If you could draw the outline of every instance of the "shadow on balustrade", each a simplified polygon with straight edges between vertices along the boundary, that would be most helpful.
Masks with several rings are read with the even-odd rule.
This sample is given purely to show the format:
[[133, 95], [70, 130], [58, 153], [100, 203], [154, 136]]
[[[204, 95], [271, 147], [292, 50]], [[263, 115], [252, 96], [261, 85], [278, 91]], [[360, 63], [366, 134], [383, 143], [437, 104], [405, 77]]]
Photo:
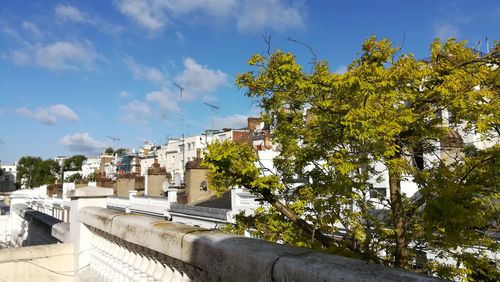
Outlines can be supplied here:
[[62, 221], [51, 216], [34, 210], [29, 209], [23, 211], [23, 215], [24, 221], [20, 224], [24, 225], [21, 232], [27, 232], [26, 236], [23, 234], [19, 234], [25, 239], [21, 241], [21, 246], [31, 246], [51, 244], [59, 243], [60, 241], [51, 235], [52, 233], [52, 227], [56, 224], [61, 223]]

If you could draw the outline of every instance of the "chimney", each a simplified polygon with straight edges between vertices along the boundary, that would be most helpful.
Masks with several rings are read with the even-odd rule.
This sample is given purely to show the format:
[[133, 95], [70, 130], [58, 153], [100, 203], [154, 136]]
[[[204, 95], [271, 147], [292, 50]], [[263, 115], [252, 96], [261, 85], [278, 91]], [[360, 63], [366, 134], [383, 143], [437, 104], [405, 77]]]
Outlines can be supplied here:
[[199, 160], [201, 159], [201, 148], [197, 148], [196, 151], [196, 159]]
[[255, 131], [257, 127], [261, 122], [261, 119], [259, 118], [254, 117], [250, 117], [247, 119], [248, 129], [251, 131]]
[[267, 130], [264, 134], [264, 148], [267, 150], [271, 149], [270, 135], [268, 131]]

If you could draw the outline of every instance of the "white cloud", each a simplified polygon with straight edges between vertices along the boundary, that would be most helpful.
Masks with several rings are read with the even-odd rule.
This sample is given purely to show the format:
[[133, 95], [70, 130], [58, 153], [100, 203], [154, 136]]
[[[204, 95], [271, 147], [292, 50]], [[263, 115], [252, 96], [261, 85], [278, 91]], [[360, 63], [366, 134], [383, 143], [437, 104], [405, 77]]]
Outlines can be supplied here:
[[4, 22], [0, 21], [0, 32], [1, 32], [9, 37], [15, 41], [22, 43], [24, 43], [24, 39], [17, 31], [10, 27], [6, 24]]
[[119, 95], [120, 95], [121, 98], [129, 98], [133, 96], [131, 93], [125, 90], [124, 90], [122, 91], [121, 91]]
[[22, 26], [23, 28], [32, 33], [35, 38], [40, 38], [44, 35], [42, 33], [36, 24], [33, 23], [28, 21], [23, 21]]
[[84, 23], [93, 23], [93, 21], [87, 14], [83, 13], [78, 9], [75, 6], [67, 5], [60, 4], [55, 7], [55, 13], [57, 18], [70, 21]]
[[237, 114], [233, 114], [233, 115], [221, 117], [214, 117], [214, 127], [217, 128], [231, 128], [236, 129], [243, 128], [247, 126], [247, 122], [248, 116], [244, 115]]
[[27, 108], [23, 107], [16, 110], [16, 113], [21, 116], [32, 118], [36, 119], [44, 124], [50, 125], [54, 124], [59, 120], [63, 119], [64, 120], [74, 121], [78, 121], [79, 119], [78, 115], [71, 109], [65, 105], [61, 104], [56, 104], [51, 106], [43, 108], [44, 107], [39, 107], [35, 110], [30, 110]]
[[19, 65], [26, 65], [32, 63], [32, 57], [30, 53], [26, 50], [18, 50], [10, 52], [10, 54], [5, 55], [6, 58], [11, 60], [14, 64]]
[[130, 57], [125, 57], [124, 61], [128, 68], [132, 73], [134, 78], [140, 80], [146, 80], [158, 84], [162, 84], [166, 82], [166, 79], [162, 72], [156, 68], [142, 65], [138, 64], [134, 59]]
[[178, 105], [178, 94], [169, 89], [164, 89], [160, 90], [151, 92], [146, 95], [146, 100], [159, 106], [161, 110], [161, 116], [165, 119], [172, 113], [179, 112], [180, 109]]
[[[293, 28], [304, 28], [304, 8], [303, 1], [299, 0], [294, 0], [289, 5], [289, 1], [281, 0], [243, 0], [239, 1], [233, 0], [116, 0], [115, 5], [120, 12], [128, 17], [142, 28], [147, 30], [154, 35], [162, 30], [171, 22], [175, 20], [182, 20], [189, 19], [190, 23], [204, 15], [210, 20], [221, 22], [229, 20], [236, 22], [236, 25], [240, 31], [255, 31], [260, 32], [266, 29], [281, 31]], [[202, 23], [206, 24], [206, 20], [203, 20]]]
[[176, 30], [175, 34], [179, 43], [184, 44], [185, 42], [185, 37], [181, 32], [177, 31]]
[[94, 139], [87, 133], [73, 133], [75, 134], [65, 136], [58, 142], [67, 147], [70, 151], [82, 153], [94, 154], [99, 153], [102, 149], [106, 147], [105, 143], [98, 141]]
[[236, 0], [160, 0], [159, 3], [166, 9], [173, 14], [177, 16], [181, 16], [195, 11], [199, 11], [208, 15], [212, 16], [216, 18], [225, 17], [235, 12], [236, 4]]
[[228, 75], [220, 70], [209, 69], [207, 66], [198, 64], [194, 59], [189, 57], [184, 60], [184, 71], [176, 77], [176, 81], [186, 89], [185, 94], [186, 100], [191, 100], [201, 95], [212, 93], [220, 87], [228, 84]]
[[304, 28], [304, 18], [303, 5], [297, 2], [291, 5], [282, 0], [247, 0], [243, 2], [240, 15], [237, 19], [237, 25], [240, 31], [255, 31], [259, 32], [268, 29], [279, 31], [284, 31], [289, 29]]
[[93, 70], [99, 57], [92, 47], [89, 43], [84, 44], [77, 42], [58, 41], [53, 43], [45, 45], [38, 44], [25, 47], [25, 48], [10, 52], [6, 57], [18, 65], [31, 65], [55, 71], [66, 70], [83, 70], [88, 71]]
[[140, 102], [134, 99], [133, 101], [121, 107], [122, 117], [123, 120], [133, 124], [147, 124], [149, 119], [152, 115], [152, 112], [148, 104], [144, 102]]
[[166, 24], [167, 20], [164, 11], [161, 7], [161, 1], [149, 0], [124, 0], [120, 1], [116, 1], [115, 4], [119, 11], [130, 18], [140, 26], [154, 33], [162, 29]]
[[103, 32], [113, 35], [119, 35], [123, 31], [123, 27], [113, 24], [99, 17], [90, 15], [81, 11], [76, 7], [71, 5], [67, 5], [59, 4], [54, 9], [57, 20], [93, 25]]
[[458, 35], [459, 37], [459, 30], [457, 26], [446, 22], [437, 22], [439, 23], [435, 23], [433, 28], [434, 30], [434, 36], [439, 38], [445, 41], [450, 38], [457, 38]]

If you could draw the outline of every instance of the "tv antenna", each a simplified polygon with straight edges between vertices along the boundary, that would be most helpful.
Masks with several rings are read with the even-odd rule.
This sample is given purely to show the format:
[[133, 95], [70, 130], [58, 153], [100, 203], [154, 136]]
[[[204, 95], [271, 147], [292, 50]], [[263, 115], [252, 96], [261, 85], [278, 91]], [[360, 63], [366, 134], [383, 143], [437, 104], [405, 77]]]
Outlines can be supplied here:
[[120, 138], [111, 136], [105, 136], [108, 138], [112, 140], [113, 142], [113, 150], [115, 146], [115, 142], [120, 141]]
[[217, 106], [204, 102], [204, 104], [211, 108], [211, 134], [213, 137], [214, 123], [214, 113], [216, 110], [220, 110], [221, 109]]
[[179, 89], [180, 97], [180, 108], [181, 128], [181, 132], [182, 148], [183, 146], [182, 153], [182, 158], [183, 164], [182, 162], [183, 170], [184, 172], [185, 160], [185, 147], [184, 128], [184, 122], [183, 103], [183, 90], [185, 90], [185, 88], [176, 83], [173, 84]]

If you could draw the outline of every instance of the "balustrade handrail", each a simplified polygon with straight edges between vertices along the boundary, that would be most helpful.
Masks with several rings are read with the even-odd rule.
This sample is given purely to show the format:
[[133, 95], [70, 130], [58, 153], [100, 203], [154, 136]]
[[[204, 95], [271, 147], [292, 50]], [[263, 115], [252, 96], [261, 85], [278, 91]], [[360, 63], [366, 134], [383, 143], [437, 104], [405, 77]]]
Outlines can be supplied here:
[[321, 253], [306, 249], [295, 248], [255, 239], [221, 233], [217, 231], [204, 229], [170, 222], [157, 218], [139, 215], [132, 215], [109, 209], [93, 207], [84, 207], [77, 212], [79, 221], [90, 227], [127, 244], [134, 244], [174, 259], [190, 266], [206, 274], [205, 280], [236, 281], [240, 282], [249, 281], [329, 281], [333, 280], [356, 281], [371, 281], [375, 280], [394, 281], [430, 281], [438, 279], [396, 269], [343, 257]]

